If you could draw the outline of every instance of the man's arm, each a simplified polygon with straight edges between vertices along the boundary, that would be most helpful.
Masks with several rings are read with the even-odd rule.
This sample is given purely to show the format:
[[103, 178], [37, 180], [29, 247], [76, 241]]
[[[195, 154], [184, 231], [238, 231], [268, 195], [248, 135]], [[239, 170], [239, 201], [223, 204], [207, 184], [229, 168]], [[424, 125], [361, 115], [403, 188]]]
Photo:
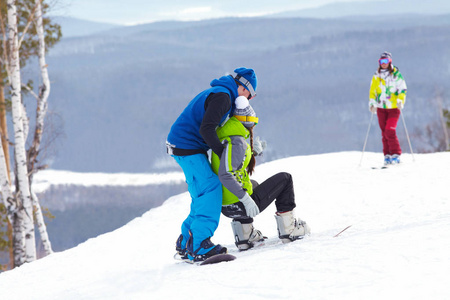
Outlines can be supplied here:
[[220, 158], [224, 148], [218, 137], [216, 132], [216, 128], [220, 125], [220, 122], [225, 114], [228, 112], [231, 106], [231, 101], [229, 95], [225, 93], [214, 93], [209, 95], [205, 102], [205, 114], [203, 118], [202, 123], [200, 127], [200, 133], [205, 141], [215, 154], [216, 153]]

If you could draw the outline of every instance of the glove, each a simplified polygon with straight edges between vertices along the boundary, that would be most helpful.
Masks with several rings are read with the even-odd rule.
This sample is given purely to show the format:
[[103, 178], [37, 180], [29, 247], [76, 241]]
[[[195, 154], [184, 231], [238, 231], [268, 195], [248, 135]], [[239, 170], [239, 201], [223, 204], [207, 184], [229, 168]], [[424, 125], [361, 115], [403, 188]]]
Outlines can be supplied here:
[[262, 155], [262, 154], [265, 149], [267, 145], [266, 141], [262, 140], [261, 141], [259, 136], [258, 136], [254, 139], [253, 144], [253, 152], [255, 156], [257, 156]]
[[377, 107], [376, 107], [372, 105], [370, 105], [369, 110], [372, 114], [376, 114], [377, 111]]
[[244, 205], [246, 210], [247, 215], [252, 218], [259, 214], [260, 212], [259, 208], [258, 207], [254, 201], [247, 192], [243, 198], [239, 199]]
[[403, 109], [404, 105], [402, 100], [401, 99], [397, 99], [397, 106], [399, 109]]

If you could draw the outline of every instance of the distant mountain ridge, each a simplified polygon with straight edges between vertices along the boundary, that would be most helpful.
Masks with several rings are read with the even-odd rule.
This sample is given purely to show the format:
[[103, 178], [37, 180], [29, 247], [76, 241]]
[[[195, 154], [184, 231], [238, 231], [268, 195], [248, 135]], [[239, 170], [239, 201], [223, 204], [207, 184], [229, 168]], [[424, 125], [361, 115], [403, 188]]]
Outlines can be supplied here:
[[[432, 100], [437, 88], [449, 90], [448, 71], [450, 36], [449, 15], [436, 16], [405, 16], [392, 19], [390, 16], [347, 19], [269, 18], [232, 18], [193, 22], [166, 22], [119, 28], [83, 37], [67, 38], [50, 51], [48, 58], [52, 89], [48, 108], [59, 115], [64, 125], [66, 139], [62, 140], [58, 155], [51, 164], [51, 168], [85, 172], [93, 171], [110, 172], [154, 172], [177, 167], [165, 152], [164, 143], [171, 125], [183, 108], [198, 92], [208, 87], [211, 80], [233, 71], [235, 67], [244, 66], [255, 68], [259, 79], [258, 94], [253, 106], [261, 118], [256, 131], [269, 145], [262, 159], [267, 161], [286, 156], [361, 149], [370, 116], [367, 109], [369, 82], [376, 68], [379, 54], [386, 50], [393, 52], [395, 66], [399, 67], [408, 84], [407, 104], [404, 112], [415, 149], [431, 150], [429, 141], [425, 140], [425, 127], [438, 118]], [[381, 149], [378, 128], [372, 128], [368, 149], [375, 151]], [[400, 137], [404, 144], [405, 139], [401, 130]]]
[[122, 27], [122, 26], [114, 24], [110, 24], [106, 23], [89, 21], [75, 18], [58, 16], [51, 17], [54, 22], [60, 25], [63, 33], [63, 38], [75, 37], [80, 36], [85, 36], [105, 31], [112, 29], [116, 29]]
[[[367, 17], [371, 17], [415, 14], [423, 16], [428, 15], [439, 15], [450, 14], [450, 1], [432, 0], [427, 1], [413, 0], [380, 0], [378, 1], [362, 1], [340, 2], [325, 4], [315, 8], [297, 10], [293, 10], [267, 15], [264, 17], [273, 18], [333, 18], [352, 17], [350, 18]], [[62, 28], [64, 37], [84, 36], [107, 31], [111, 29], [118, 30], [122, 28], [128, 28], [124, 31], [129, 32], [129, 28], [138, 31], [145, 27], [150, 27], [163, 30], [174, 29], [178, 29], [189, 26], [200, 22], [185, 22], [172, 20], [160, 21], [138, 25], [128, 26], [99, 22], [90, 21], [71, 17], [59, 16], [51, 16]], [[202, 21], [210, 24], [219, 23], [231, 18], [216, 18], [210, 20]]]
[[290, 11], [271, 15], [274, 17], [295, 17], [318, 18], [335, 18], [359, 16], [376, 16], [399, 15], [411, 14], [430, 15], [435, 15], [450, 14], [450, 1], [432, 0], [428, 1], [414, 0], [383, 0], [381, 1], [368, 1], [338, 2], [328, 4], [315, 8]]

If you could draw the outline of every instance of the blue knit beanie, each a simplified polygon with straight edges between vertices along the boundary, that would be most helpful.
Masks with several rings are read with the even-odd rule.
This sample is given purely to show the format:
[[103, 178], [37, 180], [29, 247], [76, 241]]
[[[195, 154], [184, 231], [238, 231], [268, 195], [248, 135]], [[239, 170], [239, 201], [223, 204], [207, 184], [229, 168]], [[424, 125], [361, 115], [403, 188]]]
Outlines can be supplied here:
[[234, 73], [234, 78], [240, 82], [246, 89], [250, 91], [252, 97], [256, 96], [257, 82], [257, 78], [255, 73], [253, 69], [250, 69], [243, 67], [234, 70], [235, 74]]

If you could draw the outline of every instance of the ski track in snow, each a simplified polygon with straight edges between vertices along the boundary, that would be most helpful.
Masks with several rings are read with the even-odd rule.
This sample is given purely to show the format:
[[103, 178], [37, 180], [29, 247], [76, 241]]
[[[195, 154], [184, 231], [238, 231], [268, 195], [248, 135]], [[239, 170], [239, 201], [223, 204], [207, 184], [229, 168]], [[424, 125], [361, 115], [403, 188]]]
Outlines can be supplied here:
[[[382, 153], [365, 153], [362, 166], [358, 166], [362, 152], [342, 152], [327, 154], [293, 157], [271, 162], [257, 167], [254, 179], [261, 181], [280, 171], [290, 172], [294, 178], [297, 205], [296, 214], [310, 225], [313, 234], [293, 243], [283, 244], [277, 239], [274, 203], [255, 218], [254, 226], [269, 238], [264, 246], [240, 253], [235, 247], [229, 219], [223, 216], [212, 241], [227, 247], [238, 260], [214, 265], [196, 266], [174, 260], [175, 244], [182, 222], [189, 212], [190, 199], [187, 192], [170, 198], [160, 207], [153, 209], [121, 228], [88, 241], [74, 248], [0, 274], [0, 299], [66, 299], [173, 299], [187, 296], [198, 299], [317, 299], [450, 299], [448, 280], [450, 273], [450, 198], [449, 194], [450, 164], [450, 153], [417, 154], [413, 157], [408, 154], [402, 155], [402, 164], [383, 170], [372, 170], [372, 166], [382, 163]], [[332, 237], [349, 225], [353, 225], [337, 237]]]

